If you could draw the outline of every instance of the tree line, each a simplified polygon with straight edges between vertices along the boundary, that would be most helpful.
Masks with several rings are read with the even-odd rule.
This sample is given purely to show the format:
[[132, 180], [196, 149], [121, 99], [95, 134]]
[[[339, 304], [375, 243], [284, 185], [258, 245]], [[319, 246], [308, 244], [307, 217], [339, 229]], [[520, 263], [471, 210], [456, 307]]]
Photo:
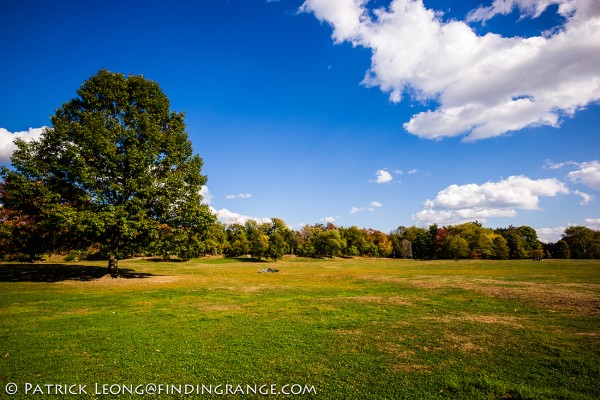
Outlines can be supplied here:
[[273, 222], [260, 224], [251, 220], [243, 224], [233, 224], [225, 226], [217, 222], [214, 232], [219, 232], [213, 239], [211, 248], [214, 254], [223, 254], [233, 257], [249, 255], [258, 259], [264, 258], [275, 260], [281, 259], [285, 255], [295, 255], [307, 257], [372, 257], [418, 259], [494, 259], [501, 260], [530, 258], [540, 260], [544, 258], [600, 258], [600, 232], [581, 226], [572, 226], [565, 229], [562, 239], [554, 243], [544, 243], [539, 240], [535, 229], [525, 226], [493, 229], [484, 227], [478, 221], [441, 227], [433, 224], [427, 228], [414, 226], [408, 227], [401, 226], [389, 233], [354, 226], [348, 227], [338, 227], [331, 223], [307, 225], [298, 230], [289, 229], [283, 220], [274, 217]]
[[[544, 243], [539, 240], [535, 229], [526, 226], [491, 229], [484, 227], [478, 221], [441, 227], [435, 224], [426, 228], [414, 226], [407, 227], [401, 226], [388, 233], [373, 229], [337, 226], [331, 223], [306, 225], [297, 230], [290, 229], [282, 219], [274, 218], [268, 223], [259, 223], [251, 219], [243, 224], [235, 223], [226, 226], [214, 218], [202, 229], [189, 229], [186, 234], [178, 233], [165, 226], [158, 226], [152, 242], [141, 241], [120, 256], [158, 256], [167, 261], [172, 255], [184, 260], [211, 255], [224, 255], [228, 257], [251, 257], [258, 260], [264, 259], [279, 260], [285, 255], [294, 255], [306, 257], [363, 257], [421, 259], [485, 259], [506, 260], [510, 259], [579, 258], [600, 258], [600, 232], [583, 226], [573, 226], [566, 228], [561, 239], [554, 243]], [[32, 260], [40, 259], [48, 252], [67, 252], [71, 258], [82, 258], [89, 255], [109, 257], [100, 243], [93, 243], [83, 250], [68, 251], [74, 245], [47, 239], [54, 233], [44, 231], [42, 236], [40, 229], [22, 221], [16, 223], [0, 218], [0, 258]]]

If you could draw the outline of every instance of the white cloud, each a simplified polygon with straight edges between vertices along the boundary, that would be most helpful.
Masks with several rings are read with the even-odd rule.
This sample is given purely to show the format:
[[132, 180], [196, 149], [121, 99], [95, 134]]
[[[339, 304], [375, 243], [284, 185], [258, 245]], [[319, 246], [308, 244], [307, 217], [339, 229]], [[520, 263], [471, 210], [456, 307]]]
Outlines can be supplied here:
[[218, 210], [210, 206], [211, 213], [212, 211], [217, 217], [219, 221], [227, 225], [236, 224], [245, 224], [249, 220], [253, 220], [259, 223], [270, 223], [272, 219], [268, 218], [257, 218], [244, 215], [231, 211], [225, 208]]
[[391, 182], [393, 179], [392, 175], [387, 171], [385, 170], [379, 170], [377, 171], [376, 172], [376, 178], [373, 182], [378, 183], [378, 184]]
[[586, 226], [591, 229], [596, 230], [600, 230], [600, 218], [589, 218], [585, 219], [585, 226]]
[[408, 171], [408, 174], [416, 174], [418, 171], [418, 169], [412, 169]]
[[463, 140], [470, 141], [493, 137], [530, 126], [559, 126], [561, 117], [574, 115], [577, 111], [600, 99], [600, 3], [596, 0], [496, 0], [491, 7], [477, 9], [470, 14], [470, 20], [484, 21], [517, 7], [524, 17], [536, 17], [551, 4], [559, 4], [558, 12], [564, 17], [564, 24], [552, 33], [528, 38], [503, 36], [491, 33], [479, 37], [466, 22], [454, 20], [443, 22], [439, 13], [425, 7], [422, 0], [393, 0], [388, 8], [368, 9], [366, 0], [306, 0], [300, 10], [313, 13], [317, 19], [328, 22], [333, 28], [333, 38], [336, 43], [347, 42], [372, 50], [371, 66], [363, 82], [367, 87], [377, 87], [389, 94], [391, 102], [400, 102], [406, 94], [417, 100], [436, 100], [437, 108], [416, 114], [403, 126], [407, 131], [422, 138], [437, 139], [468, 134]]
[[228, 195], [227, 194], [226, 199], [242, 199], [251, 198], [252, 196], [252, 195], [247, 193], [244, 193], [240, 194], [232, 195]]
[[329, 216], [331, 217], [325, 217], [320, 219], [321, 222], [326, 223], [333, 223], [337, 220], [335, 219], [337, 218]]
[[580, 163], [578, 164], [579, 170], [573, 171], [568, 173], [567, 178], [575, 183], [581, 183], [593, 189], [600, 190], [600, 162], [596, 160], [593, 161]]
[[539, 240], [545, 243], [554, 243], [560, 240], [566, 228], [561, 226], [560, 227], [548, 228], [537, 228], [536, 231]]
[[554, 4], [559, 5], [558, 14], [566, 16], [574, 11], [577, 2], [574, 0], [494, 0], [491, 6], [487, 7], [480, 7], [470, 12], [466, 19], [469, 21], [478, 21], [485, 22], [497, 15], [506, 15], [512, 13], [516, 8], [521, 11], [522, 16], [537, 18], [545, 11], [547, 7]]
[[560, 169], [568, 165], [579, 165], [579, 163], [572, 161], [563, 162], [559, 163], [556, 163], [550, 160], [546, 160], [543, 167], [546, 169], [552, 169], [550, 170]]
[[575, 190], [574, 193], [582, 197], [582, 199], [580, 203], [580, 205], [586, 205], [592, 201], [594, 197], [586, 193], [582, 192], [578, 190]]
[[374, 201], [370, 203], [368, 207], [355, 207], [353, 206], [350, 211], [351, 214], [355, 214], [360, 212], [367, 211], [371, 212], [375, 211], [375, 208], [381, 207], [384, 205], [378, 201]]
[[[580, 225], [576, 224], [569, 223], [567, 227], [566, 227], [562, 226], [551, 228], [536, 228], [539, 240], [546, 243], [554, 243], [561, 239], [564, 232], [566, 228], [570, 226]], [[600, 218], [587, 218], [584, 222], [584, 226], [594, 230], [600, 230]]]
[[16, 148], [14, 140], [18, 138], [27, 142], [40, 139], [42, 133], [46, 127], [39, 128], [31, 128], [27, 131], [21, 131], [12, 133], [4, 128], [0, 128], [0, 163], [5, 162], [9, 162], [13, 152]]
[[203, 198], [201, 202], [204, 204], [209, 205], [210, 205], [213, 197], [208, 188], [206, 185], [203, 185], [200, 190], [200, 194], [201, 194]]
[[512, 176], [506, 179], [496, 182], [487, 182], [481, 185], [476, 184], [456, 185], [451, 185], [439, 192], [434, 200], [426, 200], [424, 204], [425, 208], [414, 215], [413, 218], [422, 224], [438, 223], [443, 224], [458, 223], [475, 220], [484, 221], [488, 218], [497, 217], [516, 217], [517, 209], [536, 210], [539, 206], [539, 197], [544, 196], [552, 197], [561, 194], [566, 194], [570, 192], [565, 185], [556, 179], [545, 179], [533, 180], [524, 176]]

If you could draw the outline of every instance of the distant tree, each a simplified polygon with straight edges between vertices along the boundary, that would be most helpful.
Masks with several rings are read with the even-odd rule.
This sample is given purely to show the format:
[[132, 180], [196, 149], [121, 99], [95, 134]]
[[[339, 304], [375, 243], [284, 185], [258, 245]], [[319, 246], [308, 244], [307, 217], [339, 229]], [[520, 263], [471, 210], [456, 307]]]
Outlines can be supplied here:
[[415, 238], [413, 242], [413, 253], [415, 258], [420, 259], [428, 259], [432, 257], [432, 253], [433, 239], [429, 231], [419, 227], [415, 234]]
[[267, 255], [267, 253], [269, 246], [269, 238], [267, 234], [257, 222], [253, 220], [248, 220], [245, 224], [246, 235], [248, 239], [249, 243], [249, 250], [251, 255], [259, 260]]
[[535, 250], [542, 249], [542, 243], [539, 241], [536, 230], [528, 226], [519, 226], [518, 231], [527, 244], [528, 248], [531, 250]]
[[408, 227], [400, 226], [391, 232], [390, 232], [389, 236], [392, 241], [395, 257], [408, 258], [413, 258], [413, 243], [417, 237], [416, 231], [423, 228], [412, 227]]
[[450, 232], [445, 228], [438, 228], [435, 234], [433, 241], [433, 250], [434, 258], [444, 258], [444, 250], [445, 252], [444, 246], [446, 239], [450, 236]]
[[304, 225], [299, 231], [295, 231], [294, 235], [296, 246], [296, 254], [300, 256], [310, 257], [314, 257], [316, 253], [314, 246], [314, 239], [317, 233], [317, 229], [312, 227], [308, 225]]
[[451, 258], [455, 259], [459, 259], [466, 258], [469, 254], [469, 245], [466, 239], [465, 239], [460, 236], [447, 236], [444, 245], [444, 253]]
[[227, 234], [225, 226], [221, 223], [217, 221], [209, 227], [205, 233], [204, 237], [200, 239], [199, 245], [200, 245], [202, 253], [205, 254], [218, 255], [223, 253], [228, 244], [227, 239]]
[[339, 229], [341, 237], [345, 240], [347, 245], [346, 250], [346, 255], [351, 256], [356, 256], [361, 255], [366, 253], [367, 245], [367, 239], [368, 235], [366, 229], [360, 229], [354, 225], [349, 228], [341, 228]]
[[319, 232], [315, 239], [315, 249], [317, 253], [324, 256], [335, 257], [340, 255], [344, 249], [346, 244], [337, 229], [330, 229], [328, 230]]
[[534, 260], [539, 261], [543, 260], [544, 256], [544, 252], [543, 249], [537, 249], [531, 251], [531, 256]]
[[460, 236], [466, 240], [469, 246], [470, 258], [481, 258], [486, 259], [491, 257], [493, 252], [493, 238], [495, 234], [491, 229], [482, 227], [481, 223], [475, 221], [448, 227], [448, 230], [451, 234]]
[[234, 257], [247, 254], [250, 252], [250, 244], [248, 239], [246, 233], [244, 226], [237, 224], [230, 224], [226, 229], [227, 240], [227, 244], [226, 253], [229, 255]]
[[282, 259], [287, 250], [288, 246], [283, 235], [279, 232], [273, 232], [268, 238], [268, 243], [267, 256], [273, 260], [278, 260]]
[[29, 143], [17, 140], [11, 169], [2, 167], [0, 175], [4, 183], [0, 196], [0, 201], [7, 209], [16, 211], [35, 227], [42, 227], [36, 232], [47, 232], [48, 240], [39, 239], [44, 247], [84, 247], [94, 242], [100, 243], [103, 252], [109, 256], [108, 269], [112, 277], [118, 276], [118, 260], [127, 255], [147, 249], [153, 241], [176, 243], [174, 251], [181, 254], [194, 250], [195, 242], [215, 220], [207, 207], [201, 203], [200, 189], [207, 181], [201, 173], [202, 159], [194, 153], [186, 132], [183, 113], [170, 112], [169, 100], [156, 83], [139, 76], [126, 77], [121, 74], [101, 70], [83, 84], [74, 99], [62, 105], [51, 119], [53, 127], [45, 129], [40, 139]]
[[500, 234], [506, 241], [507, 245], [509, 249], [509, 259], [521, 259], [529, 257], [531, 249], [528, 245], [528, 243], [523, 237], [519, 229], [512, 226], [507, 227], [509, 228], [496, 229], [496, 233]]
[[268, 243], [267, 256], [273, 260], [278, 260], [283, 258], [283, 255], [289, 251], [289, 246], [287, 240], [289, 229], [283, 220], [278, 218], [272, 218], [270, 224], [266, 224], [265, 228], [268, 238]]
[[413, 257], [412, 252], [412, 243], [408, 240], [403, 238], [400, 242], [399, 252], [399, 256], [405, 259]]
[[392, 255], [393, 249], [392, 243], [389, 238], [386, 234], [377, 230], [372, 231], [373, 242], [377, 249], [378, 256], [383, 257], [389, 257]]
[[596, 231], [584, 226], [572, 226], [565, 229], [562, 240], [568, 244], [571, 258], [600, 258], [600, 231]]
[[493, 236], [492, 247], [492, 258], [500, 260], [509, 259], [510, 251], [506, 241], [503, 236], [499, 235]]
[[553, 258], [568, 259], [570, 258], [570, 249], [568, 243], [564, 240], [559, 240], [559, 241], [555, 243], [551, 250]]

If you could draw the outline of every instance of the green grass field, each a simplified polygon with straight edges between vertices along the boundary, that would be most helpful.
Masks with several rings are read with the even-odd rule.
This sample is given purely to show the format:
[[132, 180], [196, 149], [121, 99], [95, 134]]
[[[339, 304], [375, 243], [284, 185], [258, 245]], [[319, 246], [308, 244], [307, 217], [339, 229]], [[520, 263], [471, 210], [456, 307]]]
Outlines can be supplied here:
[[[122, 388], [152, 383], [175, 386], [202, 385], [213, 388], [213, 395], [162, 394], [151, 398], [242, 398], [397, 399], [457, 398], [600, 399], [600, 260], [490, 261], [426, 261], [367, 259], [312, 260], [289, 257], [275, 264], [217, 258], [179, 262], [159, 262], [148, 260], [121, 260], [124, 278], [114, 280], [105, 276], [106, 262], [18, 264], [0, 264], [0, 398], [44, 398], [71, 385], [86, 385], [81, 396], [55, 394], [53, 398], [144, 398], [150, 396], [129, 394]], [[236, 385], [291, 391], [314, 387], [312, 393], [296, 396], [253, 394], [241, 395]], [[96, 394], [96, 383], [100, 390], [120, 390], [121, 396]], [[278, 268], [281, 272], [258, 274], [258, 268]], [[12, 382], [19, 392], [9, 397]]]

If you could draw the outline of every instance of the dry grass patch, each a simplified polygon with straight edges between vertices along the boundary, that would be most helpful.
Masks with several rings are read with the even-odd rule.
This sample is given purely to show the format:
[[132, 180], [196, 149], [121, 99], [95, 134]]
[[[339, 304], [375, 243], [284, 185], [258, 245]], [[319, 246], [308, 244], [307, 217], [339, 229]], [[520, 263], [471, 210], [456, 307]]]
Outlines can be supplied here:
[[574, 285], [550, 284], [530, 282], [510, 282], [494, 280], [477, 280], [476, 278], [475, 283], [468, 283], [457, 285], [457, 287], [478, 292], [491, 297], [510, 298], [516, 298], [524, 300], [546, 309], [566, 311], [580, 315], [599, 317], [600, 315], [600, 297], [598, 293], [593, 291], [597, 285]]
[[75, 309], [70, 309], [66, 311], [65, 310], [65, 314], [70, 315], [86, 315], [91, 313], [94, 312], [87, 308], [79, 308]]
[[237, 311], [242, 309], [242, 307], [235, 305], [222, 304], [208, 303], [199, 303], [197, 304], [190, 304], [190, 306], [197, 308], [203, 311]]
[[182, 279], [182, 276], [144, 276], [128, 278], [112, 278], [109, 274], [96, 279], [87, 281], [71, 280], [60, 281], [55, 283], [57, 285], [65, 285], [65, 286], [86, 288], [93, 287], [118, 287], [123, 288], [147, 286], [162, 285], [176, 283]]
[[493, 298], [514, 299], [520, 299], [551, 311], [558, 310], [585, 316], [600, 317], [600, 285], [596, 284], [568, 283], [558, 283], [554, 284], [531, 282], [508, 281], [495, 279], [467, 278], [460, 276], [416, 276], [410, 279], [396, 276], [385, 276], [363, 275], [360, 279], [382, 282], [392, 282], [428, 290], [448, 288], [453, 289], [462, 289], [479, 293]]
[[409, 301], [407, 298], [399, 296], [341, 296], [337, 297], [316, 298], [315, 300], [320, 301], [351, 301], [359, 303], [368, 303], [386, 305], [413, 305], [415, 301]]
[[524, 326], [519, 322], [523, 319], [519, 318], [510, 316], [484, 315], [461, 314], [457, 316], [424, 317], [423, 319], [428, 320], [432, 320], [439, 321], [445, 323], [449, 323], [466, 321], [486, 324], [490, 324], [505, 325], [518, 328], [523, 328]]
[[339, 335], [363, 335], [363, 331], [359, 329], [337, 329], [336, 332]]

